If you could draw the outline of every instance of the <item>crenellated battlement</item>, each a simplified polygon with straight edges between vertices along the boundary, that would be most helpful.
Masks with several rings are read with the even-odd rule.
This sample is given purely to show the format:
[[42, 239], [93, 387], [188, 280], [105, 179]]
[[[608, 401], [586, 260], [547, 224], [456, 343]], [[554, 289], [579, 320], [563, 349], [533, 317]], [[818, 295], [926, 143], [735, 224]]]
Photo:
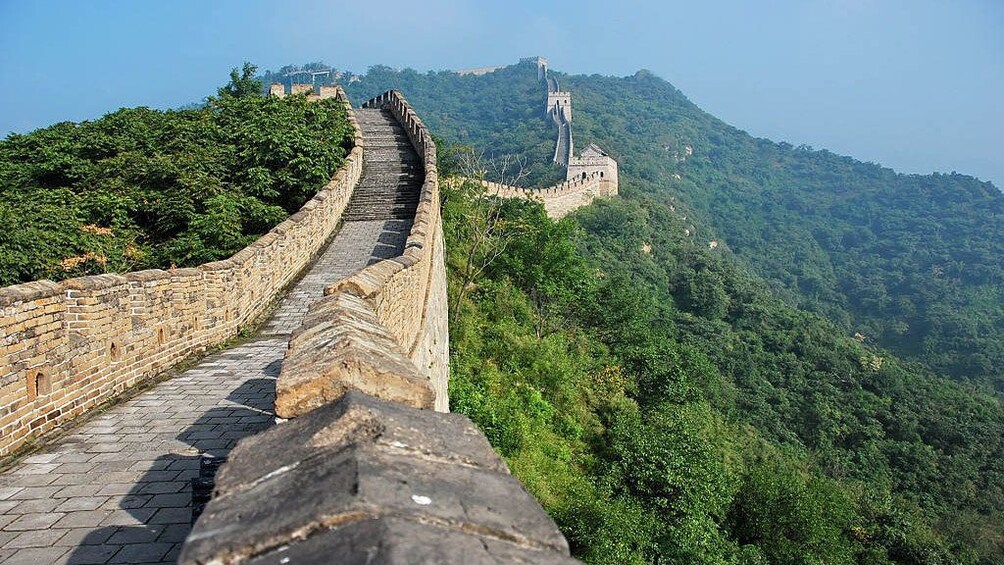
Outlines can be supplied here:
[[545, 82], [547, 92], [545, 106], [545, 114], [553, 120], [557, 128], [557, 138], [555, 146], [554, 162], [566, 167], [566, 179], [570, 180], [590, 178], [593, 174], [598, 174], [605, 179], [606, 186], [604, 191], [610, 195], [618, 193], [619, 174], [616, 161], [595, 144], [590, 144], [579, 157], [574, 156], [574, 144], [571, 128], [573, 117], [572, 113], [571, 92], [561, 90], [556, 78], [547, 75], [546, 62], [538, 68], [538, 79]]
[[578, 156], [574, 156], [574, 143], [571, 130], [572, 120], [571, 92], [562, 90], [556, 78], [547, 75], [547, 60], [538, 57], [521, 59], [521, 62], [535, 62], [538, 66], [538, 80], [545, 81], [547, 92], [544, 113], [554, 121], [557, 128], [557, 139], [555, 145], [554, 162], [566, 167], [566, 181], [548, 188], [536, 189], [509, 186], [491, 182], [483, 182], [490, 194], [508, 198], [532, 198], [542, 200], [549, 217], [560, 218], [579, 207], [587, 205], [598, 197], [610, 197], [619, 194], [619, 174], [617, 161], [595, 144], [591, 144]]
[[548, 61], [545, 57], [537, 56], [535, 57], [526, 57], [520, 59], [520, 63], [528, 63], [536, 65], [538, 76], [538, 80], [544, 80], [547, 74]]
[[571, 93], [563, 91], [547, 92], [546, 111], [546, 115], [551, 116], [556, 113], [560, 113], [565, 121], [572, 122]]
[[283, 83], [272, 83], [269, 88], [269, 95], [273, 97], [282, 98], [291, 95], [306, 95], [309, 100], [334, 98], [339, 96], [340, 87], [336, 86], [320, 86], [316, 87], [311, 84], [291, 84], [288, 93], [286, 87]]
[[[481, 181], [486, 190], [487, 194], [504, 198], [521, 198], [541, 201], [549, 217], [557, 219], [563, 217], [578, 208], [587, 205], [597, 198], [611, 197], [617, 194], [617, 187], [604, 172], [599, 171], [577, 177], [543, 189], [524, 188], [488, 181]], [[450, 182], [465, 182], [465, 178], [453, 178]]]

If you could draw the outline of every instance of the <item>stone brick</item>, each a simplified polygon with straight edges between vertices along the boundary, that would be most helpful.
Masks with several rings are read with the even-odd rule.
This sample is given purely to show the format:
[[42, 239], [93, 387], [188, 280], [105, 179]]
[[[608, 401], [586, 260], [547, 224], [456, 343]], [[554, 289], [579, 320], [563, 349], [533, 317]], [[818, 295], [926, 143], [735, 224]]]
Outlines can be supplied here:
[[[349, 391], [342, 399], [262, 434], [241, 441], [217, 476], [217, 492], [190, 536], [180, 562], [197, 563], [257, 555], [327, 530], [375, 520], [392, 519], [394, 525], [406, 521], [410, 526], [387, 531], [411, 531], [416, 537], [394, 540], [403, 547], [424, 538], [458, 538], [457, 546], [472, 547], [482, 537], [498, 541], [507, 540], [523, 551], [531, 551], [545, 562], [567, 560], [568, 546], [556, 526], [507, 469], [481, 434], [466, 417], [414, 409]], [[348, 536], [357, 530], [351, 528], [342, 531]]]
[[303, 325], [291, 339], [276, 386], [276, 415], [285, 418], [297, 417], [329, 402], [337, 400], [349, 390], [360, 390], [382, 398], [421, 408], [433, 408], [435, 396], [428, 377], [419, 371], [362, 298], [340, 293], [322, 299], [312, 305]]
[[432, 524], [423, 524], [395, 518], [380, 517], [352, 522], [325, 530], [298, 543], [267, 552], [245, 562], [249, 565], [265, 565], [279, 562], [298, 563], [327, 563], [337, 554], [339, 563], [399, 564], [454, 563], [467, 565], [552, 564], [570, 564], [579, 562], [559, 552], [524, 545], [472, 532], [464, 532]]

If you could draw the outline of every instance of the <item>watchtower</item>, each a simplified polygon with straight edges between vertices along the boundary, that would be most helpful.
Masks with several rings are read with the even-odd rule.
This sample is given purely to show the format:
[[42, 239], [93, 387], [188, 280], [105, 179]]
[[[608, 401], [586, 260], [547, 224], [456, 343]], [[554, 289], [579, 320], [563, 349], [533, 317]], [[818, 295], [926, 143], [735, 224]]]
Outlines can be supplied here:
[[618, 193], [618, 167], [617, 162], [598, 146], [594, 144], [589, 144], [578, 157], [572, 157], [569, 161], [567, 169], [566, 180], [586, 179], [595, 174], [599, 174], [601, 178], [601, 196], [610, 196]]
[[548, 65], [548, 61], [545, 57], [537, 56], [535, 57], [528, 57], [519, 59], [521, 63], [531, 63], [536, 65], [537, 71], [538, 81], [542, 81], [546, 78]]
[[556, 113], [560, 113], [566, 122], [572, 122], [571, 92], [558, 91], [556, 92], [548, 92], [547, 96], [546, 115], [551, 116]]

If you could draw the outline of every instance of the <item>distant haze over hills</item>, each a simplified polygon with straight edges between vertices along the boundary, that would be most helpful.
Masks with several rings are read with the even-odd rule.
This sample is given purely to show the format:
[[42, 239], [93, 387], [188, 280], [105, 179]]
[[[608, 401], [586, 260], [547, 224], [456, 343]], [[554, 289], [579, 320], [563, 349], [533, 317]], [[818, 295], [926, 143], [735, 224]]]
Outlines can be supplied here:
[[[960, 174], [907, 175], [823, 150], [754, 138], [704, 112], [673, 86], [646, 70], [624, 78], [562, 74], [551, 65], [563, 88], [574, 93], [576, 145], [599, 144], [619, 162], [622, 172], [621, 193], [626, 197], [676, 201], [679, 212], [689, 217], [690, 233], [707, 241], [719, 240], [748, 263], [788, 302], [824, 314], [847, 332], [929, 364], [932, 369], [959, 379], [989, 382], [1004, 389], [1004, 212], [1004, 196], [993, 184]], [[550, 163], [554, 148], [553, 133], [541, 111], [544, 92], [531, 65], [515, 65], [482, 75], [461, 75], [447, 71], [424, 73], [377, 66], [345, 86], [356, 102], [390, 87], [402, 90], [433, 130], [450, 142], [474, 146], [487, 152], [526, 154], [532, 171], [529, 182], [546, 187], [561, 173]]]

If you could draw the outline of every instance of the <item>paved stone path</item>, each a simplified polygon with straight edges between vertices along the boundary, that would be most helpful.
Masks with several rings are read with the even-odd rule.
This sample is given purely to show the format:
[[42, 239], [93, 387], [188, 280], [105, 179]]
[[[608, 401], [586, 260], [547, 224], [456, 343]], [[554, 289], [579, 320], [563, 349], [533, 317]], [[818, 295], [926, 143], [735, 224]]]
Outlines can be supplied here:
[[363, 267], [374, 262], [399, 255], [412, 225], [409, 220], [370, 220], [345, 223], [333, 241], [311, 269], [282, 301], [274, 314], [260, 332], [266, 335], [280, 335], [289, 334], [300, 325], [311, 302], [322, 296], [325, 287]]
[[357, 111], [366, 141], [363, 177], [349, 207], [357, 221], [346, 221], [327, 249], [283, 301], [255, 339], [207, 357], [192, 368], [96, 416], [47, 447], [0, 474], [0, 563], [38, 565], [49, 563], [174, 563], [191, 525], [191, 478], [198, 476], [200, 453], [224, 455], [242, 438], [267, 428], [273, 422], [274, 384], [291, 330], [298, 326], [310, 303], [322, 296], [324, 286], [379, 259], [401, 254], [410, 224], [414, 211], [416, 179], [391, 185], [405, 195], [392, 195], [385, 207], [374, 194], [388, 194], [388, 188], [376, 188], [385, 178], [398, 176], [388, 143], [407, 160], [409, 147], [401, 147], [403, 136], [384, 110]]

